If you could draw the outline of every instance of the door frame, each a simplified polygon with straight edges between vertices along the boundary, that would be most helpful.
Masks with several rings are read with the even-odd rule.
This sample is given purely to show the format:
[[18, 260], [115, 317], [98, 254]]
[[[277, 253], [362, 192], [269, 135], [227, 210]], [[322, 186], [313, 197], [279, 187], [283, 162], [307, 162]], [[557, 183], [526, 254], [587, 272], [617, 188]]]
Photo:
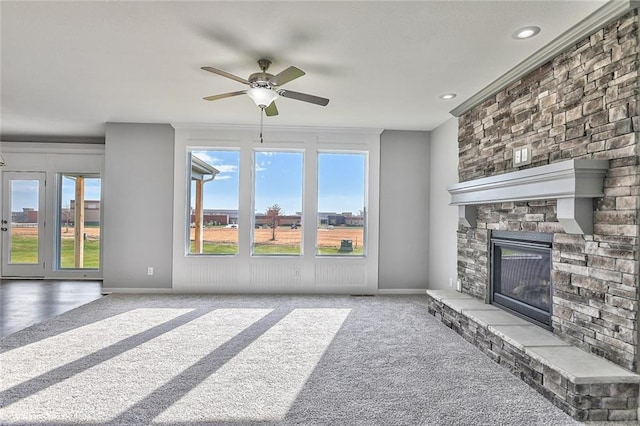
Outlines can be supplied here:
[[[61, 269], [56, 266], [56, 229], [58, 197], [58, 188], [57, 177], [60, 173], [81, 174], [92, 174], [99, 175], [102, 180], [101, 188], [103, 193], [105, 177], [104, 173], [105, 143], [34, 142], [12, 142], [0, 141], [0, 151], [5, 160], [5, 164], [0, 170], [0, 181], [6, 172], [45, 172], [47, 181], [46, 192], [46, 208], [44, 244], [45, 279], [96, 280], [102, 280], [102, 257], [104, 241], [101, 235], [100, 264], [100, 269]], [[0, 274], [1, 278], [11, 278], [2, 267]], [[101, 212], [100, 223], [104, 225], [102, 204], [101, 200]], [[4, 192], [5, 186], [3, 181], [0, 185], [0, 191]], [[3, 250], [1, 242], [0, 250]]]
[[[2, 226], [3, 230], [1, 234], [2, 246], [2, 266], [3, 276], [14, 277], [18, 277], [41, 278], [45, 275], [46, 231], [45, 227], [47, 214], [46, 205], [46, 172], [28, 172], [2, 171], [2, 178], [3, 185], [2, 198], [3, 209], [2, 214]], [[38, 220], [37, 224], [38, 252], [38, 263], [13, 263], [10, 261], [11, 253], [11, 246], [13, 225], [12, 220], [12, 197], [11, 182], [19, 180], [36, 180], [39, 182], [38, 193]]]

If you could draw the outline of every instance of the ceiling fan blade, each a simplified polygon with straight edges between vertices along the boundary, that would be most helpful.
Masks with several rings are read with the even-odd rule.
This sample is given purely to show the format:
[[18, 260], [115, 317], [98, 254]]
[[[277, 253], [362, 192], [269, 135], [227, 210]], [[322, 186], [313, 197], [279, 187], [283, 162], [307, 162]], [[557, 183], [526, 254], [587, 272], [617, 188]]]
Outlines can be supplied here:
[[298, 100], [315, 104], [325, 106], [329, 103], [329, 99], [303, 93], [296, 92], [282, 89], [278, 91], [279, 95], [284, 97]]
[[266, 116], [274, 116], [278, 115], [278, 111], [274, 100], [271, 104], [264, 109]]
[[248, 80], [242, 78], [221, 70], [211, 67], [205, 66], [207, 67], [201, 67], [201, 69], [206, 71], [226, 77], [232, 79], [241, 83], [249, 85], [250, 84]]
[[305, 75], [305, 72], [293, 66], [292, 65], [275, 76], [271, 81], [275, 86], [281, 86], [295, 79]]
[[248, 91], [245, 90], [241, 91], [231, 92], [227, 93], [209, 96], [202, 98], [205, 100], [210, 101], [227, 98], [244, 94]]

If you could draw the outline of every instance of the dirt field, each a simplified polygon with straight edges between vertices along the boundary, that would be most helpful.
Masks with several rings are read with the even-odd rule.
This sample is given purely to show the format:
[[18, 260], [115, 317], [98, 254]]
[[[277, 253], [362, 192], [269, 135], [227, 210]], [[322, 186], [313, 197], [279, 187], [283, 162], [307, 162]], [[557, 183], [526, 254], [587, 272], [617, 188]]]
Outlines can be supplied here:
[[[11, 229], [14, 235], [37, 235], [37, 228], [33, 227], [25, 228], [16, 227]], [[87, 234], [87, 238], [98, 239], [100, 235], [100, 228], [94, 227], [88, 227], [83, 231]], [[74, 237], [74, 227], [66, 227], [62, 226], [62, 234], [63, 238], [67, 237], [72, 238]]]
[[[100, 230], [102, 229], [95, 227], [88, 227], [84, 229], [84, 233], [87, 234], [87, 238], [92, 238], [99, 239], [100, 235]], [[73, 238], [74, 234], [74, 228], [72, 227], [66, 228], [68, 227], [62, 227], [62, 234], [60, 234], [64, 237], [68, 237]]]
[[[318, 234], [318, 247], [339, 247], [342, 239], [348, 239], [352, 240], [354, 248], [362, 246], [363, 237], [363, 228], [337, 227], [331, 229], [319, 229]], [[281, 227], [276, 229], [276, 241], [271, 241], [272, 233], [272, 229], [255, 229], [254, 234], [257, 243], [280, 245], [299, 245], [302, 237], [302, 228], [294, 229], [287, 227]], [[205, 228], [203, 238], [205, 241], [218, 242], [237, 243], [238, 239], [238, 229], [228, 228]], [[12, 231], [18, 235], [37, 235], [37, 228], [13, 228]], [[97, 239], [100, 235], [100, 228], [88, 227], [85, 231], [89, 239]], [[74, 227], [62, 227], [62, 237], [73, 238]], [[191, 239], [193, 239], [195, 231], [191, 228]]]

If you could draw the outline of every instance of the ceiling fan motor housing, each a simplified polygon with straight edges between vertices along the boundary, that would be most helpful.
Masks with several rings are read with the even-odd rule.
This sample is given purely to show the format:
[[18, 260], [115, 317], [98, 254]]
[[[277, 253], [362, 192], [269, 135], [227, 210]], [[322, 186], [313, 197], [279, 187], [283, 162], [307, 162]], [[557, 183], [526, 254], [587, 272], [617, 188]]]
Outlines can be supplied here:
[[269, 73], [264, 72], [255, 73], [251, 74], [248, 80], [252, 88], [253, 87], [261, 87], [270, 88], [277, 86], [272, 82], [275, 76]]

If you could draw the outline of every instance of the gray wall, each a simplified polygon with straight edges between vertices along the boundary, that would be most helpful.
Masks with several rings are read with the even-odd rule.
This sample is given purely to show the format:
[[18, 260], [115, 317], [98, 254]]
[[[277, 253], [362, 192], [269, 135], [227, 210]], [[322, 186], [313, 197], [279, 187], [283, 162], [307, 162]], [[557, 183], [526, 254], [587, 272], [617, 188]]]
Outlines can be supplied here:
[[[103, 270], [105, 291], [111, 288], [170, 288], [172, 279], [173, 213], [174, 130], [169, 124], [137, 124], [107, 123], [105, 149]], [[155, 268], [152, 276], [147, 275], [147, 267]]]
[[458, 133], [458, 122], [457, 118], [452, 118], [431, 132], [431, 151], [429, 203], [430, 208], [429, 221], [430, 236], [429, 241], [429, 262], [428, 287], [432, 289], [450, 289], [450, 281], [456, 289], [457, 271], [457, 207], [447, 205], [451, 202], [446, 187], [458, 182], [458, 145], [457, 141]]
[[[379, 276], [379, 290], [427, 289], [429, 255], [429, 175], [430, 155], [429, 132], [399, 131], [386, 130], [381, 134], [380, 195]], [[452, 235], [455, 241], [455, 229]]]

